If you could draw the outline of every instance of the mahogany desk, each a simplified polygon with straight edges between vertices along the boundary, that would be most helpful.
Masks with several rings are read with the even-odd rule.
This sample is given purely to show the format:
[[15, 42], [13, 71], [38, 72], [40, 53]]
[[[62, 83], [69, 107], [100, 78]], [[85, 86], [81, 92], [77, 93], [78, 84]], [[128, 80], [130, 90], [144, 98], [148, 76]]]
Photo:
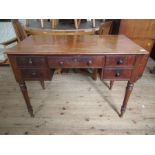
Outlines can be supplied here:
[[134, 83], [142, 76], [149, 54], [146, 50], [142, 48], [130, 40], [126, 37], [122, 35], [115, 36], [111, 35], [104, 36], [94, 35], [85, 35], [83, 36], [31, 36], [27, 38], [23, 41], [19, 43], [14, 47], [7, 50], [8, 57], [15, 76], [16, 81], [18, 82], [20, 87], [28, 109], [28, 111], [32, 117], [34, 117], [33, 110], [28, 96], [28, 92], [26, 86], [25, 81], [36, 80], [40, 81], [43, 86], [43, 81], [47, 80], [51, 80], [54, 72], [54, 69], [59, 68], [86, 68], [99, 69], [101, 70], [100, 77], [101, 80], [122, 81], [128, 81], [125, 94], [124, 100], [121, 109], [120, 117], [124, 115], [128, 100], [133, 88]]

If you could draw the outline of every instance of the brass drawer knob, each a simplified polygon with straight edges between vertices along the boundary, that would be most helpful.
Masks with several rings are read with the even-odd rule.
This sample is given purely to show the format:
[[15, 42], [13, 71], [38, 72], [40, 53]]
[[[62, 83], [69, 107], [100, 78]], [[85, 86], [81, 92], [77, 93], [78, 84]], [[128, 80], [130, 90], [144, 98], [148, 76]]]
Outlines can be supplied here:
[[123, 64], [123, 60], [121, 59], [120, 58], [117, 62], [118, 65]]
[[88, 63], [88, 65], [92, 65], [92, 60], [89, 60]]

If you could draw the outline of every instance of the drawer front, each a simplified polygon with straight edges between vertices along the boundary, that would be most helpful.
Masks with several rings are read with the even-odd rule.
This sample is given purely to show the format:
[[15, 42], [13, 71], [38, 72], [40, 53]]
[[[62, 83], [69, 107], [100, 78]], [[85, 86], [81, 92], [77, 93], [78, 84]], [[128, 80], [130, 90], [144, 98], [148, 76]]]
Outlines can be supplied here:
[[47, 69], [38, 69], [34, 68], [36, 69], [20, 69], [21, 75], [23, 79], [27, 80], [31, 80], [46, 79], [50, 79], [51, 77], [51, 71]]
[[44, 57], [36, 56], [19, 56], [17, 57], [16, 58], [17, 66], [20, 67], [42, 67], [46, 66], [45, 59]]
[[132, 73], [132, 69], [106, 69], [104, 70], [103, 71], [103, 76], [101, 76], [105, 79], [109, 79], [122, 80], [126, 80], [130, 79]]
[[48, 63], [50, 68], [102, 68], [104, 63], [104, 57], [102, 56], [76, 56], [56, 57], [52, 56], [50, 57], [49, 55], [48, 59]]
[[135, 62], [135, 56], [129, 56], [117, 55], [115, 56], [107, 56], [106, 59], [106, 64], [104, 65], [108, 66], [112, 66], [116, 67], [119, 66], [117, 67], [124, 66], [133, 66]]

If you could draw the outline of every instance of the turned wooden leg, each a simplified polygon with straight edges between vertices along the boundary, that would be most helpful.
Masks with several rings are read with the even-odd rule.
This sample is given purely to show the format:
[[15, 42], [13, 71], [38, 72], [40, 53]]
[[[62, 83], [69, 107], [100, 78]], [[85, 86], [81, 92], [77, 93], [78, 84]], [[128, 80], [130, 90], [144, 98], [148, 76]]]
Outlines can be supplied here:
[[124, 99], [123, 103], [121, 107], [121, 112], [120, 117], [122, 117], [125, 112], [127, 105], [128, 100], [132, 91], [134, 84], [133, 83], [128, 81], [127, 85]]
[[109, 89], [111, 90], [113, 86], [114, 82], [115, 81], [110, 81], [110, 85]]
[[26, 19], [26, 26], [29, 26], [29, 19]]
[[97, 80], [97, 76], [98, 70], [96, 69], [94, 69], [92, 74], [92, 78], [93, 80]]
[[44, 27], [44, 23], [43, 19], [40, 19], [41, 27], [42, 29]]
[[74, 19], [75, 28], [78, 29], [78, 20], [76, 19]]
[[56, 20], [54, 19], [52, 19], [52, 29], [55, 29], [56, 25]]
[[33, 110], [33, 108], [32, 108], [28, 94], [27, 89], [25, 82], [20, 82], [19, 85], [21, 90], [26, 103], [28, 111], [31, 117], [34, 117]]
[[96, 24], [95, 19], [92, 19], [92, 25], [94, 29], [96, 26]]
[[42, 87], [42, 89], [45, 89], [45, 84], [43, 80], [40, 80], [40, 83]]
[[78, 19], [78, 29], [80, 27], [81, 19]]

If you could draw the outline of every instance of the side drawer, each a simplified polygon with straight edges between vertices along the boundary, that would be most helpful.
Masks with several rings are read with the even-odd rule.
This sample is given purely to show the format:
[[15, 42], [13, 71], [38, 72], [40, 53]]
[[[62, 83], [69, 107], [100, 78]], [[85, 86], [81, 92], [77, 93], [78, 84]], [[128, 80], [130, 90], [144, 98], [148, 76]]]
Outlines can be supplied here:
[[129, 56], [125, 55], [114, 55], [110, 56], [106, 56], [106, 61], [105, 65], [108, 67], [114, 66], [112, 67], [130, 66], [128, 67], [130, 67], [134, 65], [136, 57], [133, 55], [127, 55]]
[[49, 67], [52, 68], [102, 68], [104, 63], [104, 57], [102, 56], [80, 56], [82, 57], [78, 56], [60, 56], [62, 57], [49, 56], [47, 62], [48, 60]]
[[54, 72], [54, 70], [43, 69], [39, 69], [33, 68], [35, 69], [31, 68], [32, 69], [22, 68], [24, 69], [19, 69], [22, 77], [24, 80], [40, 80], [38, 79], [50, 80]]
[[16, 58], [16, 62], [18, 67], [42, 67], [46, 66], [45, 57], [37, 56], [17, 56]]
[[109, 79], [122, 80], [126, 80], [130, 79], [132, 73], [132, 69], [115, 69], [117, 68], [113, 69], [111, 69], [107, 68], [109, 69], [104, 69], [102, 73], [102, 79], [107, 79], [111, 80]]

